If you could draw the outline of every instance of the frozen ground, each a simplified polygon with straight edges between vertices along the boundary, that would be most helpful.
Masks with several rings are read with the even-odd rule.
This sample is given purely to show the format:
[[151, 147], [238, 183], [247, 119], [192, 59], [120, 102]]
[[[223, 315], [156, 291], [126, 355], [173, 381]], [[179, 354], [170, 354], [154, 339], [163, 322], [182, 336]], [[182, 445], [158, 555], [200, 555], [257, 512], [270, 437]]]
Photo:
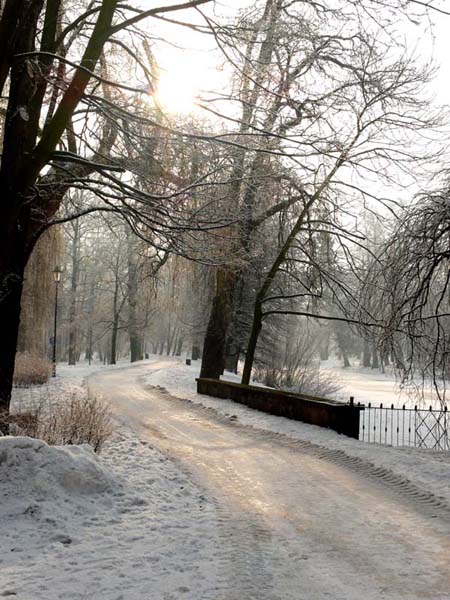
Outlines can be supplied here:
[[[0, 438], [0, 595], [26, 600], [338, 600], [450, 600], [449, 540], [450, 460], [447, 455], [421, 451], [367, 446], [326, 430], [259, 413], [233, 403], [196, 395], [194, 378], [198, 364], [188, 368], [180, 360], [155, 358], [131, 367], [61, 367], [47, 390], [61, 399], [68, 390], [78, 392], [87, 376], [94, 392], [102, 393], [115, 411], [118, 423], [115, 438], [106, 446], [99, 459], [86, 447], [50, 448], [39, 442], [21, 438]], [[173, 394], [192, 402], [179, 402], [154, 386], [162, 386]]]

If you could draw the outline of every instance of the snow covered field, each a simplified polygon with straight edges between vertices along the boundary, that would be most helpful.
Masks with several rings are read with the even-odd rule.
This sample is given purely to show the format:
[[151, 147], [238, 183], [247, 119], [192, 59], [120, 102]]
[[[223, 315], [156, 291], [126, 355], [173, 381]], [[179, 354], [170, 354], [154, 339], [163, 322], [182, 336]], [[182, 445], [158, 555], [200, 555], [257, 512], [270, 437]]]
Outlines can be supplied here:
[[[396, 380], [394, 375], [389, 373], [382, 373], [376, 369], [358, 367], [342, 368], [331, 361], [321, 364], [321, 369], [335, 376], [342, 385], [342, 389], [338, 394], [338, 398], [346, 401], [352, 395], [356, 401], [365, 404], [371, 403], [376, 406], [378, 405], [400, 407], [405, 404], [408, 408], [416, 405], [427, 408], [431, 405], [437, 408], [440, 406], [430, 383], [423, 391], [423, 399], [411, 389], [402, 389]], [[420, 382], [416, 383], [420, 390]]]

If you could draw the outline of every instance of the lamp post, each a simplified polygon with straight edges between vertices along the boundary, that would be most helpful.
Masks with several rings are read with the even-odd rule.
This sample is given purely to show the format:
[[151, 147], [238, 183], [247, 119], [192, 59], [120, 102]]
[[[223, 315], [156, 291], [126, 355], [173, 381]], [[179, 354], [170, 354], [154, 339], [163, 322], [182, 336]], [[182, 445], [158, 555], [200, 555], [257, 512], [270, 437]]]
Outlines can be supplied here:
[[53, 271], [53, 275], [55, 284], [55, 291], [54, 314], [54, 323], [53, 346], [53, 359], [52, 376], [56, 378], [56, 350], [57, 328], [57, 322], [58, 300], [58, 292], [59, 284], [61, 280], [62, 269], [57, 265]]

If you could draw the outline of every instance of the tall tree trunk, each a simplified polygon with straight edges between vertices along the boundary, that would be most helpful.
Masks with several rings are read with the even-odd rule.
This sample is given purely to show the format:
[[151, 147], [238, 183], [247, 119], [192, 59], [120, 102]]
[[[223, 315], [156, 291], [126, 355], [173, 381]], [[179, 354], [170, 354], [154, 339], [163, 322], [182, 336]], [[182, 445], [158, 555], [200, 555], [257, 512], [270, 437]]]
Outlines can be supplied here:
[[351, 364], [348, 357], [347, 353], [343, 350], [342, 351], [342, 355], [344, 363], [343, 366], [344, 368], [348, 368], [351, 367]]
[[191, 352], [192, 360], [197, 360], [202, 356], [201, 347], [198, 341], [193, 341]]
[[249, 341], [247, 347], [244, 366], [241, 384], [247, 385], [250, 383], [251, 373], [254, 361], [257, 343], [262, 326], [262, 298], [259, 294], [255, 302], [253, 321]]
[[119, 323], [119, 315], [116, 314], [114, 318], [112, 326], [111, 343], [110, 360], [110, 364], [115, 365], [117, 360], [117, 339]]
[[179, 336], [177, 343], [175, 356], [181, 356], [183, 345], [184, 339], [182, 335]]
[[226, 370], [236, 374], [238, 371], [238, 367], [240, 352], [240, 346], [236, 342], [233, 337], [229, 336], [227, 340], [225, 351], [225, 368]]
[[329, 354], [330, 334], [328, 330], [327, 330], [325, 334], [325, 335], [321, 341], [319, 348], [320, 359], [321, 361], [325, 361], [329, 359]]
[[119, 294], [118, 268], [119, 262], [119, 253], [116, 261], [115, 278], [115, 284], [113, 300], [113, 315], [112, 330], [111, 341], [110, 360], [110, 364], [116, 365], [117, 345], [117, 338], [119, 323], [120, 312], [118, 308], [119, 304], [118, 300]]
[[375, 345], [373, 345], [372, 350], [372, 365], [371, 365], [373, 369], [378, 368], [379, 368], [379, 358], [377, 350]]
[[364, 339], [363, 352], [363, 367], [370, 367], [371, 365], [371, 351], [369, 341], [366, 339]]
[[225, 345], [227, 330], [229, 325], [236, 282], [236, 274], [232, 271], [218, 268], [216, 282], [216, 294], [213, 300], [213, 304], [204, 343], [203, 357], [201, 368], [200, 377], [218, 379], [223, 372], [225, 365]]
[[91, 363], [93, 356], [93, 323], [95, 304], [96, 280], [93, 276], [89, 286], [89, 292], [87, 306], [87, 317], [88, 323], [87, 336], [86, 359]]
[[131, 232], [128, 233], [128, 253], [127, 257], [128, 263], [128, 276], [127, 280], [128, 294], [128, 305], [129, 313], [128, 330], [130, 346], [130, 360], [132, 363], [142, 359], [142, 341], [141, 328], [139, 327], [137, 307], [138, 299], [138, 274], [139, 270], [136, 256], [137, 252]]
[[[8, 243], [8, 238], [0, 236], [0, 328], [2, 340], [0, 347], [0, 413], [9, 413], [14, 371], [16, 350], [20, 321], [21, 299], [25, 265], [25, 260], [20, 260], [23, 256], [21, 248]], [[0, 430], [5, 431], [2, 427], [2, 420], [0, 417]]]
[[72, 264], [71, 285], [69, 315], [69, 348], [68, 365], [75, 365], [77, 360], [77, 332], [78, 328], [77, 317], [77, 298], [79, 271], [80, 221], [77, 219], [73, 222], [72, 255]]

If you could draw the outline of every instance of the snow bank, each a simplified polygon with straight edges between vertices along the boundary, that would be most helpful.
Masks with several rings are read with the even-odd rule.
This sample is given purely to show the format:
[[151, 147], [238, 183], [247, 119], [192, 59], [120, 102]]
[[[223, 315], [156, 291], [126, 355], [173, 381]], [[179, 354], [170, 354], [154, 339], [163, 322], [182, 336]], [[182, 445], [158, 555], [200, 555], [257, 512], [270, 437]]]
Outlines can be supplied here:
[[145, 600], [214, 598], [218, 576], [218, 559], [211, 558], [221, 550], [216, 529], [217, 518], [215, 505], [205, 497], [204, 490], [198, 486], [170, 460], [144, 440], [139, 439], [131, 432], [123, 431], [107, 444], [99, 458], [88, 446], [50, 447], [42, 441], [21, 437], [0, 438], [0, 596], [10, 596], [22, 600], [85, 600], [92, 597], [107, 600]]
[[18, 502], [28, 502], [32, 500], [45, 501], [52, 500], [63, 495], [71, 495], [96, 494], [105, 492], [113, 487], [114, 481], [112, 475], [101, 465], [92, 449], [89, 445], [56, 447], [48, 446], [44, 441], [23, 437], [2, 437], [0, 441], [0, 477], [3, 496], [9, 497]]

